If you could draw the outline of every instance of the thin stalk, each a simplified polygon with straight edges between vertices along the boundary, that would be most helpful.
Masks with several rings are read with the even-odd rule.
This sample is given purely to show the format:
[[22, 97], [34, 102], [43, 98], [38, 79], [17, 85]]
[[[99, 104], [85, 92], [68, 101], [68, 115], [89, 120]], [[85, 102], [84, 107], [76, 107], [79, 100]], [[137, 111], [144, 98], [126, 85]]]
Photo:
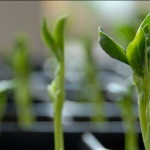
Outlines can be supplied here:
[[150, 137], [149, 132], [150, 130], [149, 123], [148, 123], [150, 118], [149, 109], [149, 108], [150, 92], [149, 94], [150, 90], [150, 73], [148, 73], [144, 75], [144, 76], [140, 83], [139, 80], [136, 80], [135, 85], [137, 86], [139, 99], [138, 101], [139, 115], [140, 122], [142, 135], [144, 143], [145, 148], [146, 150], [150, 150]]
[[62, 119], [62, 110], [64, 102], [64, 92], [65, 94], [64, 89], [64, 70], [65, 66], [64, 65], [64, 60], [59, 67], [58, 65], [58, 73], [59, 77], [58, 75], [59, 78], [58, 78], [60, 85], [60, 89], [61, 87], [60, 93], [58, 95], [58, 99], [56, 100], [55, 109], [56, 112], [54, 112], [54, 126], [55, 130], [54, 128], [55, 132], [55, 150], [64, 150], [64, 141], [63, 134]]
[[63, 133], [62, 122], [61, 118], [62, 120], [62, 113], [61, 112], [62, 110], [58, 111], [54, 114], [54, 129], [55, 135], [54, 133], [55, 145], [55, 150], [64, 150], [64, 142]]
[[64, 150], [64, 140], [63, 135], [62, 118], [62, 112], [64, 101], [65, 90], [64, 89], [64, 71], [65, 65], [64, 67], [64, 62], [63, 60], [60, 62], [58, 62], [58, 67], [57, 65], [55, 80], [52, 81], [54, 82], [50, 85], [49, 92], [50, 96], [52, 92], [52, 90], [55, 90], [55, 94], [54, 109], [54, 132], [55, 146], [55, 150]]
[[[142, 136], [144, 140], [146, 136], [147, 129], [147, 125], [146, 110], [147, 104], [144, 102], [147, 100], [143, 95], [139, 97], [138, 105], [139, 111], [139, 116], [141, 128]], [[145, 140], [144, 141], [144, 146], [145, 144]]]

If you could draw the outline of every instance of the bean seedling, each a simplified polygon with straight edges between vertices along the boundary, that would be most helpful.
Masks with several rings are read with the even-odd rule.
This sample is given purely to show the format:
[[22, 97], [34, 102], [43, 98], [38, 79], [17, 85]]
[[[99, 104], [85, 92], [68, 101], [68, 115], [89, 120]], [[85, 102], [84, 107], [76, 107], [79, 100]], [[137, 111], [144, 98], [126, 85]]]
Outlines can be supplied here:
[[102, 30], [100, 26], [98, 32], [99, 39], [98, 37], [99, 43], [104, 51], [109, 54], [112, 58], [116, 59], [128, 65], [132, 68], [133, 72], [133, 84], [137, 87], [138, 95], [138, 102], [139, 116], [142, 134], [144, 145], [146, 150], [150, 150], [150, 65], [150, 29], [149, 31], [150, 23], [150, 14], [146, 16], [146, 17], [141, 24], [132, 42], [130, 42], [126, 50], [116, 42], [109, 36], [104, 32]]
[[64, 85], [64, 77], [65, 73], [64, 68], [65, 70], [64, 53], [64, 28], [67, 17], [67, 15], [63, 15], [65, 16], [61, 16], [57, 21], [53, 33], [50, 32], [47, 26], [46, 20], [44, 17], [42, 24], [41, 35], [42, 33], [42, 39], [45, 44], [53, 53], [56, 58], [57, 62], [57, 66], [55, 74], [55, 77], [51, 84], [48, 87], [48, 93], [50, 97], [51, 102], [53, 103], [54, 115], [54, 132], [55, 146], [55, 150], [64, 150], [64, 144], [62, 124], [62, 112], [65, 94]]

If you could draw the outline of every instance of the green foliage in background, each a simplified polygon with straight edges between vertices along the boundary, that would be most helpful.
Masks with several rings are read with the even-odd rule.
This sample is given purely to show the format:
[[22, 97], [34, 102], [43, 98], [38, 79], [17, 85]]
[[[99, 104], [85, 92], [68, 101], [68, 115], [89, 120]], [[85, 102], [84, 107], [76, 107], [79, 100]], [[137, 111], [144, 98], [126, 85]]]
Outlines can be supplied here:
[[94, 106], [93, 111], [94, 113], [91, 119], [91, 120], [95, 122], [99, 121], [103, 121], [107, 119], [104, 118], [104, 98], [101, 89], [98, 77], [99, 73], [98, 75], [99, 72], [97, 72], [96, 63], [94, 60], [92, 50], [92, 39], [85, 37], [82, 41], [85, 51], [85, 62], [83, 66], [83, 72], [84, 80], [85, 84], [83, 84], [84, 87], [81, 92], [82, 92], [82, 98], [85, 97], [85, 99], [91, 102], [93, 102]]

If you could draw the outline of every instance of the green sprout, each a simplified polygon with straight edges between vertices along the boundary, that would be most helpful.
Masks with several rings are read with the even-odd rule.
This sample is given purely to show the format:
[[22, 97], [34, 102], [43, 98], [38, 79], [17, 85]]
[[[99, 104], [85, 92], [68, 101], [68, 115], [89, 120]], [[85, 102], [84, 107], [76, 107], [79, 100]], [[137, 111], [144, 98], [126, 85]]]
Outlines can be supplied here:
[[48, 93], [50, 97], [51, 102], [53, 103], [54, 115], [54, 132], [55, 146], [55, 150], [64, 150], [64, 144], [62, 124], [62, 112], [64, 101], [65, 94], [64, 83], [65, 69], [64, 50], [64, 28], [67, 17], [67, 15], [62, 15], [57, 21], [54, 30], [55, 31], [51, 34], [47, 26], [46, 19], [44, 18], [42, 23], [42, 27], [41, 31], [42, 39], [45, 44], [53, 53], [57, 60], [57, 66], [54, 79], [50, 85], [48, 85]]
[[35, 119], [34, 114], [33, 116], [32, 109], [31, 104], [32, 104], [31, 100], [30, 85], [29, 79], [31, 71], [30, 65], [29, 62], [29, 56], [27, 44], [26, 36], [21, 34], [16, 39], [13, 54], [12, 62], [15, 81], [16, 86], [15, 91], [15, 95], [14, 93], [15, 100], [17, 107], [17, 111], [19, 123], [20, 126], [24, 128], [29, 127], [32, 125]]
[[138, 95], [138, 100], [139, 116], [142, 134], [144, 145], [146, 150], [150, 150], [150, 66], [149, 68], [150, 62], [150, 52], [149, 54], [150, 48], [150, 29], [149, 31], [150, 23], [150, 15], [148, 15], [141, 24], [137, 32], [133, 41], [129, 43], [129, 44], [126, 50], [105, 33], [102, 30], [100, 26], [98, 32], [99, 36], [98, 41], [99, 39], [99, 43], [104, 51], [109, 54], [112, 58], [116, 59], [128, 65], [132, 68], [133, 72], [133, 82], [136, 87], [137, 87]]

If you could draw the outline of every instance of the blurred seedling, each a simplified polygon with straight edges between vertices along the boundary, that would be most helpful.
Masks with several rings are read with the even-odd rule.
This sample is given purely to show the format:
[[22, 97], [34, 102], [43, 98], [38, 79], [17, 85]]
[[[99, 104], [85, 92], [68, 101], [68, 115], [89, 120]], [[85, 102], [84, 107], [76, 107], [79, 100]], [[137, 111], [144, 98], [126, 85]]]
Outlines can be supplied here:
[[104, 116], [104, 99], [103, 94], [101, 89], [100, 84], [98, 77], [100, 71], [98, 72], [97, 70], [96, 63], [93, 57], [92, 40], [89, 38], [83, 38], [82, 42], [84, 47], [85, 53], [85, 60], [83, 65], [84, 83], [85, 81], [84, 87], [81, 92], [82, 92], [82, 97], [85, 97], [86, 101], [88, 100], [88, 101], [92, 102], [94, 106], [93, 109], [94, 114], [92, 116], [91, 120], [95, 122], [99, 121], [103, 121], [107, 119]]
[[125, 137], [124, 150], [138, 150], [138, 137], [136, 125], [137, 121], [137, 119], [135, 107], [135, 99], [136, 101], [135, 94], [135, 89], [131, 82], [130, 78], [129, 80], [126, 81], [126, 85], [124, 88], [123, 85], [116, 84], [114, 83], [110, 83], [107, 88], [111, 97], [115, 98], [117, 98], [112, 100], [117, 103], [120, 109], [122, 121], [124, 129]]
[[34, 124], [35, 118], [35, 117], [32, 110], [32, 100], [30, 86], [30, 80], [31, 68], [29, 60], [29, 50], [26, 36], [24, 34], [20, 34], [22, 35], [17, 36], [14, 47], [13, 51], [12, 60], [12, 66], [14, 75], [14, 79], [16, 86], [14, 93], [14, 96], [15, 102], [17, 106], [17, 110], [19, 125], [24, 128], [29, 127]]

